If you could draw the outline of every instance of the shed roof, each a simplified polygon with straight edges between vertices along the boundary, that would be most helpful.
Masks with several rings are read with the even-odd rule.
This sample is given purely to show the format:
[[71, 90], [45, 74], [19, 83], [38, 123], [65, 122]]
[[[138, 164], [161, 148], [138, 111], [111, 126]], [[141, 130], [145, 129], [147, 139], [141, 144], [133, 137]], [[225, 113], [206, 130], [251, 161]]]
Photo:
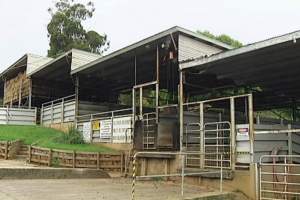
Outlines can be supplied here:
[[27, 75], [44, 64], [53, 59], [51, 58], [45, 57], [38, 55], [30, 53], [26, 53], [28, 54], [25, 54], [19, 59], [14, 63], [3, 71], [0, 75], [1, 78], [8, 77], [6, 78], [12, 77], [19, 73], [20, 72], [26, 70]]
[[82, 66], [75, 69], [71, 71], [71, 74], [74, 74], [83, 71], [88, 68], [93, 67], [98, 64], [99, 64], [108, 60], [129, 52], [153, 42], [161, 39], [169, 35], [176, 33], [180, 33], [195, 39], [209, 44], [225, 50], [232, 49], [233, 47], [231, 46], [216, 40], [208, 37], [177, 26], [171, 28], [154, 35], [151, 36], [133, 44], [126, 47], [120, 49], [100, 58], [94, 61]]
[[76, 69], [88, 63], [101, 57], [101, 55], [92, 53], [85, 51], [77, 49], [71, 49], [58, 57], [35, 69], [35, 70], [28, 74], [29, 76], [34, 77], [44, 77], [47, 79], [56, 78], [54, 77], [63, 78], [66, 77], [62, 75], [65, 75], [69, 77], [72, 69]]
[[274, 107], [282, 107], [298, 103], [300, 103], [300, 90], [299, 86], [300, 78], [300, 31], [296, 31], [284, 35], [272, 38], [236, 49], [231, 50], [214, 55], [207, 58], [197, 59], [193, 61], [180, 64], [180, 68], [192, 77], [191, 81], [193, 86], [188, 89], [191, 91], [201, 93], [222, 88], [233, 88], [239, 86], [253, 86], [259, 88], [255, 93], [256, 106], [261, 108]]
[[181, 69], [184, 69], [193, 67], [203, 65], [221, 60], [232, 57], [248, 53], [273, 46], [282, 44], [289, 41], [294, 41], [296, 42], [300, 37], [300, 31], [297, 31], [289, 33], [286, 34], [268, 39], [244, 46], [239, 48], [233, 49], [215, 54], [208, 57], [203, 58], [203, 57], [187, 62], [183, 62], [180, 66]]

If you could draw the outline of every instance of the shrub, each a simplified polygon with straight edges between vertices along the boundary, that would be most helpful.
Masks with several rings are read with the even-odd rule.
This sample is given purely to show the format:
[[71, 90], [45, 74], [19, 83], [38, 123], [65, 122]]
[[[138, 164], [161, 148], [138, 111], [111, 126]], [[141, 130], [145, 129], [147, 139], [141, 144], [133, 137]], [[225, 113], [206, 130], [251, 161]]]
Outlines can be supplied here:
[[64, 134], [63, 134], [55, 139], [55, 142], [66, 144], [84, 144], [84, 140], [82, 134], [73, 126], [69, 129], [68, 133]]

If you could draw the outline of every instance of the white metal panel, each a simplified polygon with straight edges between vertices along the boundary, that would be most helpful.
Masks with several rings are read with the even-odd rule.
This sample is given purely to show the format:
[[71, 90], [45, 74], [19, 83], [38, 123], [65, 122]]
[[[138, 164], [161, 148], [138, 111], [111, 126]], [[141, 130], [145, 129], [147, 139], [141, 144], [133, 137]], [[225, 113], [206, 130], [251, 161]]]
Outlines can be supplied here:
[[101, 55], [88, 52], [75, 49], [72, 49], [72, 57], [71, 70], [74, 70], [95, 60], [101, 57]]
[[[51, 104], [47, 106], [44, 106], [41, 112], [41, 118], [42, 124], [47, 125], [51, 124], [67, 122], [71, 122], [75, 120], [75, 100], [73, 99], [71, 100], [65, 101], [61, 101], [54, 104]], [[63, 110], [63, 114], [62, 112]]]
[[28, 75], [32, 73], [32, 72], [36, 70], [40, 67], [49, 62], [53, 59], [48, 57], [44, 57], [37, 55], [31, 54], [27, 54], [27, 67], [26, 74]]
[[36, 109], [28, 109], [14, 108], [10, 108], [2, 107], [4, 108], [0, 108], [0, 124], [4, 124], [23, 125], [35, 125], [36, 123]]
[[222, 50], [214, 46], [212, 46], [200, 41], [183, 35], [179, 35], [178, 53], [179, 61], [179, 62], [183, 61], [197, 58], [201, 57], [208, 56], [221, 52]]

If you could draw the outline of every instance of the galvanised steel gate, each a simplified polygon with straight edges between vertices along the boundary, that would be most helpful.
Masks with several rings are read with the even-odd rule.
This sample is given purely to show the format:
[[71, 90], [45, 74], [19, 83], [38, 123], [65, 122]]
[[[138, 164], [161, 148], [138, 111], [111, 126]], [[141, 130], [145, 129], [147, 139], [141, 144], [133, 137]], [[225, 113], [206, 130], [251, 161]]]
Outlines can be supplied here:
[[300, 163], [294, 162], [300, 158], [300, 155], [265, 155], [260, 158], [259, 167], [259, 190], [260, 188], [259, 196], [260, 200], [268, 200], [272, 199], [277, 200], [300, 200]]
[[154, 112], [149, 113], [143, 114], [142, 122], [143, 124], [143, 148], [148, 150], [155, 149], [156, 149], [157, 131], [157, 120], [156, 113]]
[[[223, 122], [217, 122], [205, 123], [204, 126], [204, 167], [211, 168], [219, 168], [222, 164], [223, 168], [230, 168], [231, 166], [231, 127], [230, 122], [225, 121]], [[221, 154], [222, 156], [223, 154], [222, 159], [221, 158]]]
[[[220, 168], [220, 164], [225, 168], [234, 170], [236, 161], [236, 109], [243, 110], [244, 114], [240, 120], [244, 124], [249, 124], [250, 156], [251, 162], [253, 159], [253, 148], [254, 146], [253, 141], [254, 135], [253, 110], [253, 99], [252, 94], [246, 94], [242, 95], [232, 96], [193, 102], [188, 102], [180, 104], [180, 136], [181, 134], [180, 146], [183, 151], [190, 152], [198, 152], [198, 155], [187, 156], [187, 162], [186, 160], [187, 167], [200, 168]], [[216, 112], [220, 114], [219, 116], [211, 112]], [[222, 160], [220, 155], [224, 155]]]
[[[185, 149], [186, 153], [191, 153], [186, 156], [186, 167], [197, 168], [221, 168], [221, 164], [223, 168], [231, 168], [231, 127], [230, 122], [224, 121], [226, 122], [218, 122], [204, 123], [203, 135], [201, 138], [202, 132], [200, 123], [189, 123], [185, 125], [184, 135], [183, 142]], [[199, 154], [195, 154], [195, 152], [199, 152]]]

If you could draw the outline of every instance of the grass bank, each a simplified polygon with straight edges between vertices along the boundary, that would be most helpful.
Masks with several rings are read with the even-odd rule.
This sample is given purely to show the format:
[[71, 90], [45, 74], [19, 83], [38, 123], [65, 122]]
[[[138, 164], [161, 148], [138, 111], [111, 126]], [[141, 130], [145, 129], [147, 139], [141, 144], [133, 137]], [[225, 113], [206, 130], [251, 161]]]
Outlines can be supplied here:
[[55, 142], [55, 138], [59, 137], [65, 133], [58, 131], [54, 129], [37, 126], [29, 126], [7, 125], [0, 125], [0, 140], [5, 141], [10, 141], [19, 139], [24, 141], [24, 143], [29, 145], [33, 144], [37, 146], [56, 149], [68, 150], [72, 150], [88, 152], [114, 152], [114, 150], [100, 145], [88, 144], [64, 144]]

